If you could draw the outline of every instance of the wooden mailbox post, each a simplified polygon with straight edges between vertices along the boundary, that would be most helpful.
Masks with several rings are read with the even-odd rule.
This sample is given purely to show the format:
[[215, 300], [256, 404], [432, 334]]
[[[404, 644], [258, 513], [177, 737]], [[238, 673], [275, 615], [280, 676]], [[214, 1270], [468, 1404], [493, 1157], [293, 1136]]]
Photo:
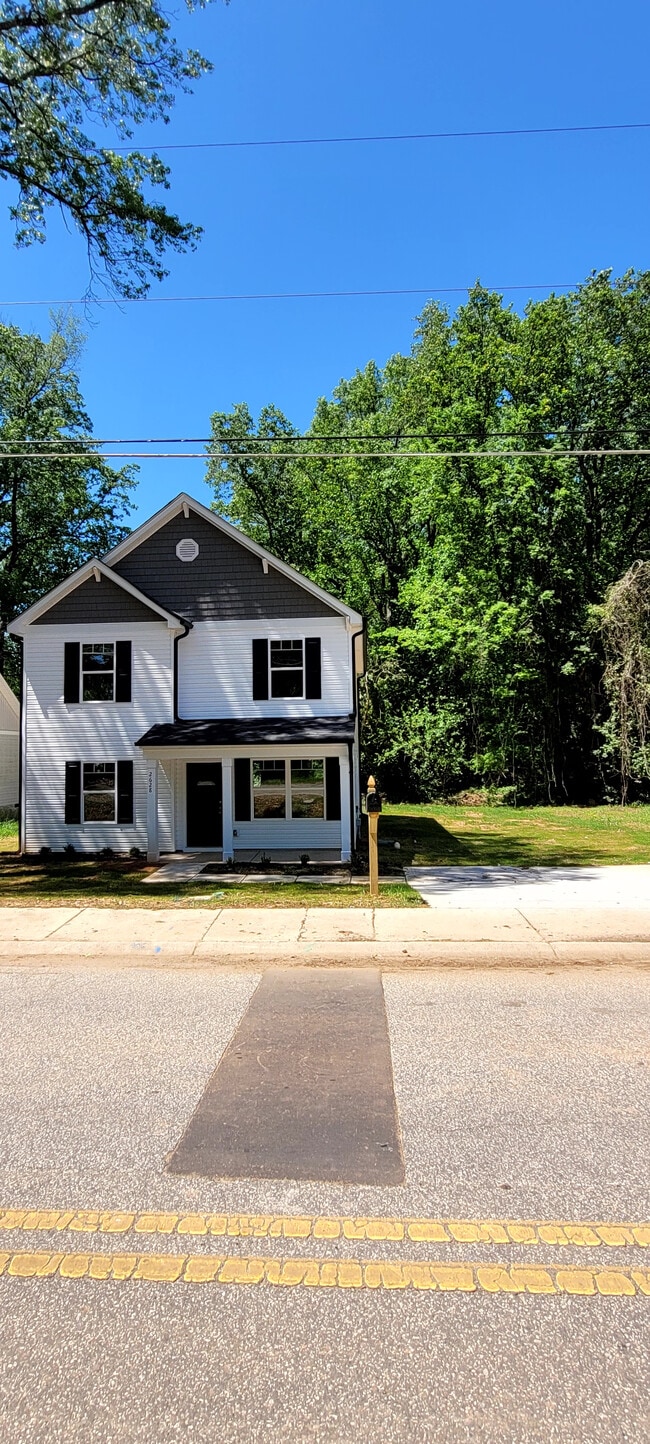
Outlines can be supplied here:
[[379, 896], [378, 842], [378, 820], [382, 807], [381, 800], [374, 777], [370, 776], [368, 780], [368, 785], [366, 799], [366, 806], [368, 821], [369, 858], [369, 889], [371, 898]]

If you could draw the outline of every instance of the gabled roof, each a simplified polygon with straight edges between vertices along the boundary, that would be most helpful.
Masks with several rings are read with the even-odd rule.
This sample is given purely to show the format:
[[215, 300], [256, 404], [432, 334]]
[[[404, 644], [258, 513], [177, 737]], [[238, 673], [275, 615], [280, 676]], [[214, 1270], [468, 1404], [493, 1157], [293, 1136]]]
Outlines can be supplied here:
[[185, 508], [194, 512], [222, 532], [233, 541], [246, 548], [261, 560], [347, 619], [351, 625], [360, 626], [363, 622], [362, 616], [290, 566], [276, 557], [236, 527], [186, 493], [180, 493], [108, 553], [104, 559], [109, 566], [113, 567]]
[[100, 559], [91, 559], [69, 577], [21, 614], [9, 626], [8, 631], [13, 635], [22, 636], [24, 629], [45, 613], [54, 605], [94, 575], [98, 574], [139, 601], [143, 605], [167, 623], [168, 628], [182, 631], [187, 624], [182, 618], [159, 605], [115, 572]]

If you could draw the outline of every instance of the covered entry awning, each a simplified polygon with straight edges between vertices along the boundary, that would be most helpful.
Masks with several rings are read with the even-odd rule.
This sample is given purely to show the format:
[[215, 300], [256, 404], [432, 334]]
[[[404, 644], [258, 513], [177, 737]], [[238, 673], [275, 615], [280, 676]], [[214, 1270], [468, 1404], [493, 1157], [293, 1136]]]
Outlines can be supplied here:
[[138, 741], [136, 745], [149, 748], [170, 747], [276, 745], [306, 745], [346, 743], [354, 739], [354, 715], [349, 714], [341, 716], [292, 718], [255, 718], [191, 720], [153, 725]]

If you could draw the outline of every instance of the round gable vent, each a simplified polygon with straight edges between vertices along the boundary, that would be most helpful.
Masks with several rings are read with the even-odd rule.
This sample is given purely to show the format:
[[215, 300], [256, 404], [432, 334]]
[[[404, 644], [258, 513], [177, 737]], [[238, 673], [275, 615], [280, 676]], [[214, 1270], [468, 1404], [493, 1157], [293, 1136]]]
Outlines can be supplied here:
[[183, 538], [178, 543], [176, 547], [176, 554], [179, 559], [184, 562], [191, 562], [199, 555], [199, 547], [196, 541], [191, 538]]

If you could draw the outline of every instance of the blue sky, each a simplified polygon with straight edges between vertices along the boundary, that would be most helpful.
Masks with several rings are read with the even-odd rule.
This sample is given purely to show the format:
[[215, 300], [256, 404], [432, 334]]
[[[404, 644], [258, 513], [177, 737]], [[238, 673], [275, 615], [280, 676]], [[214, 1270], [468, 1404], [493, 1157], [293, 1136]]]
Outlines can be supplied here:
[[[460, 299], [441, 290], [481, 281], [493, 286], [574, 283], [594, 268], [649, 267], [650, 204], [648, 198], [649, 132], [169, 153], [173, 181], [167, 204], [206, 232], [196, 254], [171, 259], [169, 279], [151, 295], [419, 287], [455, 306]], [[169, 126], [141, 132], [141, 144], [650, 121], [647, 78], [650, 12], [641, 2], [607, 7], [603, 0], [485, 6], [484, 0], [444, 7], [427, 0], [273, 0], [218, 0], [192, 17], [179, 7], [177, 33], [213, 60], [215, 71], [177, 104]], [[372, 358], [381, 364], [395, 351], [408, 349], [424, 296], [94, 308], [81, 370], [83, 389], [97, 437], [207, 435], [209, 414], [245, 399], [254, 411], [272, 400], [300, 427], [308, 426], [315, 400]], [[80, 296], [88, 281], [82, 243], [52, 214], [47, 245], [16, 252], [6, 208], [0, 219], [3, 264], [0, 301]], [[134, 520], [142, 519], [183, 488], [208, 501], [201, 461], [150, 461], [141, 469]], [[47, 307], [0, 307], [0, 319], [46, 333]], [[511, 295], [520, 309], [527, 291]], [[0, 189], [0, 201], [11, 199], [9, 186]]]

